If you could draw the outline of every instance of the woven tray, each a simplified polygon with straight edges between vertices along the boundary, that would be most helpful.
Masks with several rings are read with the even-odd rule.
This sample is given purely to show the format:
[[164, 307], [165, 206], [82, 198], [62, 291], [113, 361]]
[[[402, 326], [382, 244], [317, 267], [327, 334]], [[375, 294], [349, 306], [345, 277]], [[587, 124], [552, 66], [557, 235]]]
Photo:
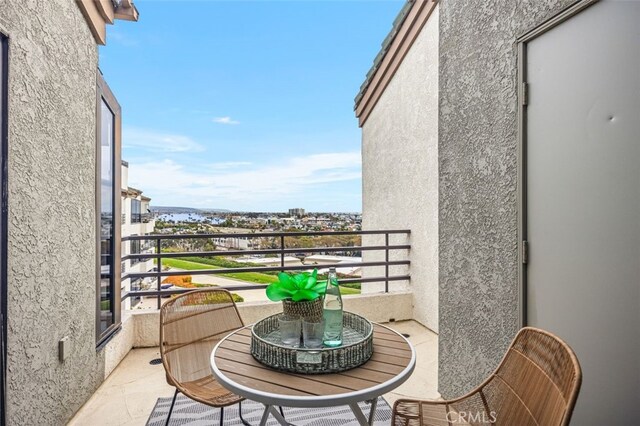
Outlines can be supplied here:
[[292, 348], [281, 344], [278, 318], [281, 314], [272, 315], [254, 324], [252, 328], [251, 353], [256, 360], [272, 368], [283, 371], [307, 374], [319, 374], [334, 373], [351, 369], [359, 366], [368, 361], [373, 352], [373, 325], [366, 319], [350, 312], [344, 312], [343, 319], [343, 345], [335, 348], [325, 347], [321, 349]]

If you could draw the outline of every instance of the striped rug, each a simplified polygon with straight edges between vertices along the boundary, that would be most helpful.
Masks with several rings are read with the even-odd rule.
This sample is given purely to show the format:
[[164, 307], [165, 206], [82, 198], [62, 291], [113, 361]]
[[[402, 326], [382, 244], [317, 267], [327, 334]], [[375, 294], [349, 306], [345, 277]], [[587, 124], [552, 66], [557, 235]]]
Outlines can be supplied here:
[[[358, 426], [351, 409], [347, 406], [324, 408], [293, 408], [283, 407], [286, 421], [297, 426]], [[219, 425], [220, 410], [194, 401], [179, 393], [170, 420], [170, 426], [190, 426]], [[147, 426], [161, 426], [165, 424], [167, 414], [171, 404], [171, 398], [159, 398], [147, 422]], [[258, 402], [244, 400], [242, 404], [242, 412], [244, 419], [254, 426], [258, 425], [264, 410], [264, 406]], [[390, 425], [391, 409], [385, 400], [379, 397], [373, 425], [379, 426]], [[224, 425], [242, 425], [238, 415], [238, 404], [224, 408]], [[360, 407], [367, 418], [370, 406], [365, 403], [359, 403]], [[278, 422], [270, 416], [268, 426], [279, 426]]]

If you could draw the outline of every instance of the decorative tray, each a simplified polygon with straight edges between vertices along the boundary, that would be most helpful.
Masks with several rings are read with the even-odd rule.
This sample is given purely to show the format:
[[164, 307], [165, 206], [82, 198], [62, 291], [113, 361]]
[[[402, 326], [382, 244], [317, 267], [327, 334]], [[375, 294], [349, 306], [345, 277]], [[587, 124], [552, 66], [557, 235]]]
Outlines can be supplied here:
[[324, 347], [320, 349], [312, 349], [288, 346], [281, 344], [278, 318], [281, 314], [272, 315], [254, 324], [252, 328], [251, 353], [256, 360], [272, 368], [283, 371], [307, 374], [321, 374], [341, 372], [360, 366], [369, 360], [373, 352], [373, 326], [371, 322], [360, 316], [350, 312], [344, 312], [343, 319], [343, 344], [338, 347]]

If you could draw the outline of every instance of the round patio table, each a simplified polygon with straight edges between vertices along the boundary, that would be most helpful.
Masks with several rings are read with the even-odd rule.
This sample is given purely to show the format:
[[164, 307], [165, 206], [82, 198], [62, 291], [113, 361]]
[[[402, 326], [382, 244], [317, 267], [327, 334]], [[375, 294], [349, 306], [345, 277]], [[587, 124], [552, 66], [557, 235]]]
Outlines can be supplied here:
[[[328, 407], [349, 405], [360, 425], [372, 425], [378, 397], [396, 388], [408, 379], [415, 367], [416, 357], [414, 348], [402, 335], [380, 324], [374, 324], [373, 354], [370, 360], [359, 367], [339, 373], [307, 375], [277, 371], [256, 361], [250, 353], [251, 333], [251, 326], [244, 327], [230, 334], [218, 343], [211, 354], [211, 365], [213, 374], [222, 386], [234, 393], [251, 400], [258, 401], [266, 406], [260, 424], [265, 426], [270, 413], [282, 425], [289, 425], [275, 406], [310, 408]], [[357, 403], [364, 401], [370, 402], [371, 406], [368, 420]]]

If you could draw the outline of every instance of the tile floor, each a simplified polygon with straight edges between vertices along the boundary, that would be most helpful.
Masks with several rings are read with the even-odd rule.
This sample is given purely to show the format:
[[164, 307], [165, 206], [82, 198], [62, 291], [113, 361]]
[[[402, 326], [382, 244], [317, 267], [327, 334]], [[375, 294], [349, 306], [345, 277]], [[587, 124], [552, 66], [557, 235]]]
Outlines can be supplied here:
[[[149, 361], [160, 356], [157, 348], [133, 349], [79, 411], [69, 424], [74, 426], [97, 425], [144, 425], [156, 402], [158, 397], [171, 397], [175, 389], [166, 383], [162, 365], [150, 365]], [[410, 379], [391, 393], [383, 395], [391, 406], [396, 399], [404, 397], [431, 399], [440, 398], [437, 390], [438, 338], [436, 334], [414, 321], [395, 322], [387, 325], [401, 333], [408, 333], [417, 353], [417, 363], [415, 371]]]

